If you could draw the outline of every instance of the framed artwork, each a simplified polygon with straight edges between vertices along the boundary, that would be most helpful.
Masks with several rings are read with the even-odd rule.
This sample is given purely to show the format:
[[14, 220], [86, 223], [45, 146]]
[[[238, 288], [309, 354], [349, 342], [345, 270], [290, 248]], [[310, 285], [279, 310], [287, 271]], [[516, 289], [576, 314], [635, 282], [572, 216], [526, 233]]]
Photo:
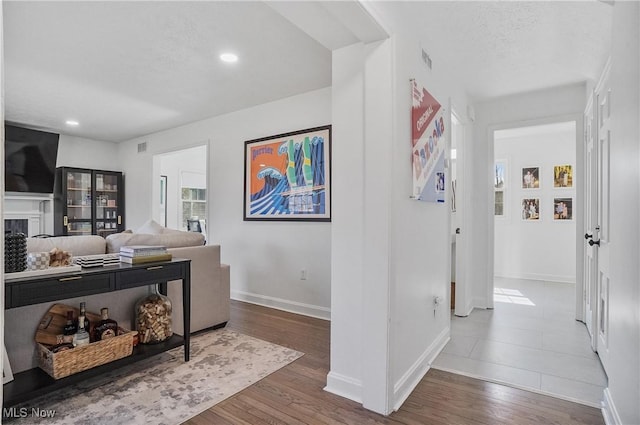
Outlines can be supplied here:
[[506, 185], [506, 167], [507, 169], [506, 161], [503, 160], [495, 162], [494, 173], [494, 190], [503, 190]]
[[528, 167], [526, 168], [522, 168], [522, 188], [525, 189], [540, 188], [539, 175], [539, 167]]
[[554, 167], [554, 188], [569, 188], [573, 187], [573, 174], [571, 165], [559, 165]]
[[554, 220], [572, 220], [573, 218], [572, 198], [554, 198]]
[[494, 193], [495, 197], [494, 198], [494, 215], [497, 216], [505, 216], [505, 202], [504, 191], [501, 190], [499, 191], [496, 190]]
[[244, 220], [297, 221], [331, 221], [330, 147], [331, 143], [331, 126], [327, 125], [253, 140], [246, 141], [244, 155]]
[[527, 221], [540, 220], [540, 202], [538, 198], [529, 198], [522, 200], [522, 219]]

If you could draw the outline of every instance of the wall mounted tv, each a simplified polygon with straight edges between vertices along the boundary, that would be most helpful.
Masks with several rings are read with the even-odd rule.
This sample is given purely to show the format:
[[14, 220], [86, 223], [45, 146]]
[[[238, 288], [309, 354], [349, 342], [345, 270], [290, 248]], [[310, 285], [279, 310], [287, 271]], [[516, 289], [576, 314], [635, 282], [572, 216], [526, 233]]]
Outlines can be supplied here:
[[60, 135], [11, 125], [5, 123], [5, 192], [14, 192], [44, 193], [48, 194], [53, 193], [58, 145]]

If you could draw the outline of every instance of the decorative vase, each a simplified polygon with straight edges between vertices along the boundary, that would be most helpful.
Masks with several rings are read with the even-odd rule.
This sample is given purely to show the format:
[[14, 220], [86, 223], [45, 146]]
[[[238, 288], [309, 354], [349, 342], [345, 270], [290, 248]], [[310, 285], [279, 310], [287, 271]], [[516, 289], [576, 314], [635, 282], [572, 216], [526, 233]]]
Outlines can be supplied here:
[[17, 233], [15, 234], [5, 234], [5, 273], [11, 273], [24, 271], [27, 267], [27, 254], [26, 235], [23, 233]]
[[172, 307], [170, 299], [166, 296], [159, 293], [155, 285], [151, 287], [151, 293], [147, 296], [137, 301], [135, 306], [136, 328], [138, 332], [139, 342], [142, 344], [152, 344], [165, 341], [173, 335], [172, 328], [172, 318], [171, 320]]

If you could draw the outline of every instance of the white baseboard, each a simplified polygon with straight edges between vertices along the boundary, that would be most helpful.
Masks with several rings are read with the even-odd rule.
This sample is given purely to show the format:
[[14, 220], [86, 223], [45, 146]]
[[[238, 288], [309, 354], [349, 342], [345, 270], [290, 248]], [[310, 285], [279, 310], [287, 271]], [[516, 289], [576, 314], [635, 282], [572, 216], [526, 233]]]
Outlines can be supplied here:
[[394, 396], [393, 400], [395, 412], [399, 409], [429, 370], [434, 360], [444, 347], [450, 338], [450, 327], [446, 327], [399, 380], [394, 386]]
[[503, 278], [518, 279], [534, 280], [550, 282], [571, 283], [575, 283], [576, 279], [575, 275], [571, 276], [553, 275], [549, 274], [529, 273], [510, 273], [494, 272], [495, 277]]
[[231, 299], [269, 307], [289, 312], [326, 320], [330, 320], [331, 313], [329, 308], [288, 300], [257, 294], [232, 290], [231, 293]]
[[466, 312], [462, 315], [458, 315], [456, 314], [457, 317], [465, 317], [469, 316], [475, 307], [474, 308], [473, 304], [466, 307]]
[[362, 404], [362, 382], [359, 380], [333, 372], [329, 372], [327, 376], [327, 384], [323, 390]]
[[602, 403], [602, 412], [606, 425], [622, 425], [622, 422], [614, 404], [611, 394], [608, 388], [605, 388], [604, 393], [604, 399]]

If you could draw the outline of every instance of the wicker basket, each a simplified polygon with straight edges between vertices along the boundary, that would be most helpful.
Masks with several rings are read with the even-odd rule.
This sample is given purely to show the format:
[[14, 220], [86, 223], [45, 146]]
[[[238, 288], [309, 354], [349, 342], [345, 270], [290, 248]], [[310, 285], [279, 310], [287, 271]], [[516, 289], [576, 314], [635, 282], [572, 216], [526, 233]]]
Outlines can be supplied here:
[[138, 332], [125, 330], [125, 332], [115, 337], [91, 343], [87, 345], [76, 347], [75, 348], [54, 353], [47, 348], [47, 346], [37, 343], [39, 366], [42, 369], [55, 379], [63, 378], [131, 355], [133, 351], [133, 341]]

